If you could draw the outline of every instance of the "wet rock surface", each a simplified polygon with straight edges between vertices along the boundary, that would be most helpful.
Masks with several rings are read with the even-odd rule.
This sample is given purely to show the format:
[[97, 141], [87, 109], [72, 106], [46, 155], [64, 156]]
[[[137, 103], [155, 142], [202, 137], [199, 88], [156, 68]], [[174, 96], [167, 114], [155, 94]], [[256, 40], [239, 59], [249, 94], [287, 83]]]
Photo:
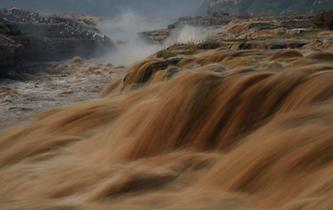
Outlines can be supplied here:
[[165, 43], [169, 38], [182, 31], [184, 27], [189, 26], [197, 28], [203, 28], [205, 32], [203, 32], [211, 38], [218, 37], [219, 41], [225, 40], [230, 41], [243, 39], [244, 40], [275, 38], [280, 38], [277, 36], [286, 36], [284, 37], [305, 34], [309, 32], [314, 31], [316, 27], [313, 20], [315, 19], [310, 15], [302, 15], [278, 16], [256, 17], [240, 17], [230, 16], [226, 14], [215, 14], [207, 16], [187, 17], [179, 18], [179, 20], [173, 24], [170, 24], [168, 27], [151, 31], [143, 32], [140, 35], [149, 42], [158, 43]]

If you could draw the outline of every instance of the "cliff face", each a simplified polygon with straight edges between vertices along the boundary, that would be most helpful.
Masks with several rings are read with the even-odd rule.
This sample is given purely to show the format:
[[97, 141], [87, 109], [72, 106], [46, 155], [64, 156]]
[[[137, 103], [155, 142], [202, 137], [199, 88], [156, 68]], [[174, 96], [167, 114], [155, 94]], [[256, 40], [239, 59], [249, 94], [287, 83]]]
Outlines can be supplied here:
[[328, 10], [333, 9], [333, 1], [329, 0], [301, 0], [303, 1], [295, 0], [205, 0], [201, 8], [201, 13], [207, 13], [211, 14], [218, 13], [227, 13], [231, 15], [277, 15], [286, 14], [309, 13], [315, 13]]

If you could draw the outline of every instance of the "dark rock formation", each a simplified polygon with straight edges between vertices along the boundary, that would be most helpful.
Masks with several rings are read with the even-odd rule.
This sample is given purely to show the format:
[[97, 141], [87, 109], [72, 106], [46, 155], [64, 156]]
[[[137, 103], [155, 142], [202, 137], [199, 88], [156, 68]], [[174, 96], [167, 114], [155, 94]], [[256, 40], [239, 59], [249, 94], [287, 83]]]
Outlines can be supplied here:
[[16, 68], [22, 60], [23, 55], [26, 48], [25, 44], [29, 43], [27, 39], [23, 38], [21, 33], [16, 27], [0, 18], [0, 76], [2, 76], [9, 73], [8, 70], [14, 68]]
[[325, 12], [319, 15], [314, 18], [314, 22], [316, 25], [317, 26], [323, 28], [330, 29], [328, 30], [333, 30], [333, 10], [332, 10], [328, 12]]
[[89, 30], [80, 30], [78, 31], [66, 30], [66, 25], [48, 24], [33, 24], [15, 23], [15, 24], [29, 40], [29, 45], [24, 54], [24, 59], [31, 61], [51, 61], [67, 59], [75, 56], [86, 57], [84, 58], [94, 57], [113, 49], [114, 47], [113, 43], [108, 37], [101, 35]]
[[75, 20], [56, 16], [43, 16], [38, 13], [15, 9], [10, 10], [4, 10], [0, 11], [0, 17], [3, 23], [0, 30], [1, 44], [1, 53], [7, 55], [1, 58], [0, 65], [6, 65], [17, 64], [19, 60], [23, 62], [33, 62], [56, 61], [71, 58], [75, 56], [79, 56], [87, 58], [99, 55], [113, 49], [114, 45], [110, 39], [104, 35], [100, 34], [99, 31], [91, 26], [83, 24]]

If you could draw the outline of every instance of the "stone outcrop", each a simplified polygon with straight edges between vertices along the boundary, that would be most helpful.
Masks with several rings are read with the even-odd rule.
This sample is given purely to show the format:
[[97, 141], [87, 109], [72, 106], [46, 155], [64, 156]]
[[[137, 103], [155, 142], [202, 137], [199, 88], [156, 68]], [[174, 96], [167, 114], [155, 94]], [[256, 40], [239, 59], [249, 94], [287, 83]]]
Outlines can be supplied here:
[[101, 33], [91, 25], [85, 24], [73, 19], [55, 16], [43, 16], [38, 13], [15, 9], [11, 10], [0, 10], [0, 52], [1, 56], [0, 61], [0, 66], [14, 66], [21, 62], [34, 62], [57, 61], [71, 58], [75, 56], [80, 56], [86, 58], [94, 57], [114, 49], [115, 47], [111, 39]]
[[331, 30], [333, 30], [333, 10], [330, 10], [332, 11], [322, 13], [319, 15], [318, 15], [314, 18], [314, 22], [318, 27], [325, 28]]
[[98, 56], [114, 48], [112, 41], [108, 37], [101, 35], [97, 35], [93, 32], [86, 30], [77, 33], [69, 31], [66, 31], [66, 25], [48, 24], [36, 24], [14, 23], [15, 26], [21, 30], [23, 34], [29, 39], [29, 45], [24, 54], [24, 59], [31, 61], [51, 61], [67, 59], [76, 56], [80, 56], [86, 58]]

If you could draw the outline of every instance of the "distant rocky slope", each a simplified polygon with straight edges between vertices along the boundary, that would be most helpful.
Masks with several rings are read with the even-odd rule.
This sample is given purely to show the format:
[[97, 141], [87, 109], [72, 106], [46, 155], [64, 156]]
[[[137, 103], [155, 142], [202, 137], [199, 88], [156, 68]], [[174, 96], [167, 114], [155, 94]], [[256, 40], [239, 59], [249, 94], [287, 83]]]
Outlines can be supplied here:
[[17, 66], [20, 62], [34, 62], [57, 61], [71, 58], [74, 56], [88, 57], [93, 57], [113, 49], [114, 45], [110, 38], [100, 33], [93, 25], [89, 25], [83, 22], [74, 19], [57, 16], [42, 16], [39, 13], [16, 9], [11, 10], [0, 10], [0, 64], [1, 68]]
[[301, 0], [303, 1], [295, 0], [206, 0], [203, 4], [200, 9], [201, 13], [227, 13], [231, 15], [273, 15], [286, 14], [309, 13], [315, 13], [328, 10], [333, 8], [333, 0]]

